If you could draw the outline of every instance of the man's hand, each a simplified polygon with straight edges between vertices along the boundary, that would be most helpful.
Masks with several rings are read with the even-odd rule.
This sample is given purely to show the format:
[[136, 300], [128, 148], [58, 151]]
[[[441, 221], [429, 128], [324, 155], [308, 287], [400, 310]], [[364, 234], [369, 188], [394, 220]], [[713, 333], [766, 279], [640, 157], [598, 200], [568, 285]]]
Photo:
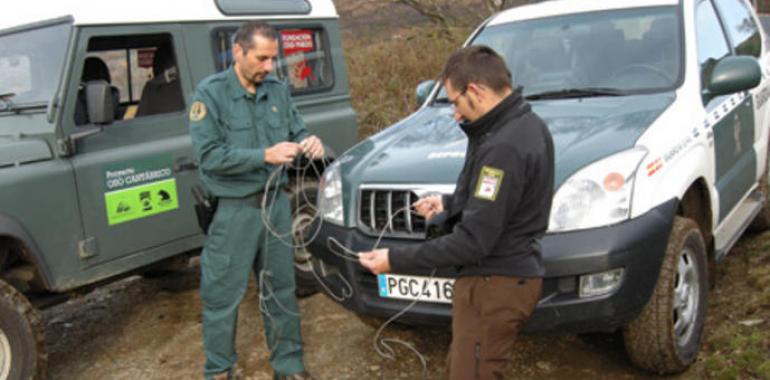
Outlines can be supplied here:
[[324, 156], [325, 151], [322, 143], [320, 139], [316, 136], [312, 135], [301, 141], [299, 145], [302, 149], [302, 152], [307, 156], [312, 159], [318, 159]]
[[391, 268], [389, 261], [389, 249], [378, 249], [373, 251], [359, 253], [359, 260], [360, 264], [375, 274], [379, 274], [389, 272]]
[[293, 161], [296, 155], [302, 152], [302, 149], [299, 144], [291, 142], [282, 142], [265, 149], [264, 154], [264, 161], [269, 164], [280, 164], [289, 163]]
[[441, 196], [433, 195], [435, 196], [428, 196], [420, 199], [412, 204], [418, 214], [428, 220], [437, 214], [443, 211], [443, 202]]

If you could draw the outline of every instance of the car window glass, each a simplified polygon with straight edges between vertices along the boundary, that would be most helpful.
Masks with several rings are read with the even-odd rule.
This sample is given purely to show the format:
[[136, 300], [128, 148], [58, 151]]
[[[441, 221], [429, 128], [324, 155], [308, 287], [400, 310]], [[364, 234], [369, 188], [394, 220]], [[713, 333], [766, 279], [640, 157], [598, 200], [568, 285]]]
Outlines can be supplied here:
[[[289, 83], [293, 94], [329, 88], [333, 85], [333, 76], [329, 56], [330, 52], [321, 29], [303, 28], [301, 29], [279, 29], [280, 36], [279, 43], [281, 48], [274, 74], [281, 79]], [[219, 30], [215, 33], [215, 43], [217, 54], [217, 70], [221, 71], [229, 67], [232, 63], [231, 51], [232, 41], [235, 29]]]
[[34, 29], [17, 32], [0, 36], [0, 95], [7, 95], [15, 105], [34, 105], [45, 104], [52, 98], [55, 91], [58, 86], [64, 62], [71, 24], [62, 23]]
[[723, 33], [721, 25], [711, 4], [708, 0], [704, 0], [699, 2], [696, 9], [696, 31], [698, 60], [701, 68], [701, 80], [704, 85], [707, 81], [714, 67], [719, 60], [729, 54], [729, 49]]
[[761, 51], [761, 39], [758, 27], [752, 17], [751, 12], [747, 5], [742, 0], [715, 0], [716, 4], [729, 37], [733, 48], [738, 55], [751, 55], [759, 58]]
[[529, 95], [566, 89], [611, 88], [626, 92], [664, 90], [670, 89], [680, 81], [682, 58], [680, 20], [676, 7], [654, 7], [646, 8], [604, 11], [554, 17], [508, 23], [485, 28], [472, 43], [488, 45], [503, 55], [513, 76], [514, 84], [522, 86], [524, 95]]
[[89, 50], [84, 61], [75, 116], [76, 125], [88, 124], [82, 89], [89, 80], [105, 80], [111, 85], [114, 102], [115, 120], [127, 119], [180, 111], [185, 109], [171, 35], [165, 34], [153, 35], [102, 37], [90, 38]]

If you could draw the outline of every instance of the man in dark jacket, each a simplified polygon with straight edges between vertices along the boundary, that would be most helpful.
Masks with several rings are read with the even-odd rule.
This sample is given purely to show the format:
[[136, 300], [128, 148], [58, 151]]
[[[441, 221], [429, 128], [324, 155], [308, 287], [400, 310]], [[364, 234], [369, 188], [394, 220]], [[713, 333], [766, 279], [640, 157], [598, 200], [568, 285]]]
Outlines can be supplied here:
[[547, 228], [553, 191], [554, 155], [552, 138], [544, 122], [533, 112], [519, 90], [512, 87], [511, 76], [502, 58], [486, 46], [473, 46], [459, 50], [450, 57], [441, 76], [449, 101], [453, 105], [455, 119], [461, 122], [460, 127], [468, 136], [466, 160], [452, 197], [425, 197], [413, 205], [417, 212], [429, 220], [440, 214], [446, 234], [421, 244], [361, 253], [359, 262], [375, 274], [418, 268], [457, 267], [460, 274], [454, 285], [452, 340], [449, 369], [451, 379], [495, 379], [504, 377], [518, 331], [533, 311], [541, 294], [543, 269], [540, 241]]

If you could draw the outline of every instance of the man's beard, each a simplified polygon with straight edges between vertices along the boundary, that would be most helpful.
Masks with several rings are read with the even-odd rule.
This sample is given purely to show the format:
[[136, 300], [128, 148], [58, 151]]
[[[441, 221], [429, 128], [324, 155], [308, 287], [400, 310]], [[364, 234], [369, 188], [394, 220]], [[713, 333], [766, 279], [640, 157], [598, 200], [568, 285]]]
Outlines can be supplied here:
[[258, 72], [253, 75], [251, 79], [252, 83], [256, 85], [261, 84], [261, 83], [266, 77], [269, 73], [270, 72]]

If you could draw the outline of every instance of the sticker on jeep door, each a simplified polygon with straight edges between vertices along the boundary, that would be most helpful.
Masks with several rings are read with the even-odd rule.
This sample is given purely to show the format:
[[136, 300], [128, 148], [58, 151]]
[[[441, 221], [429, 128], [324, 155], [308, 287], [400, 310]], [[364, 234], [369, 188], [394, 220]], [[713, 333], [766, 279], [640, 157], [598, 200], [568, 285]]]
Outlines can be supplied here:
[[178, 209], [178, 202], [176, 182], [170, 165], [171, 157], [164, 158], [154, 158], [112, 166], [104, 170], [105, 188], [105, 202], [107, 219], [110, 226]]

